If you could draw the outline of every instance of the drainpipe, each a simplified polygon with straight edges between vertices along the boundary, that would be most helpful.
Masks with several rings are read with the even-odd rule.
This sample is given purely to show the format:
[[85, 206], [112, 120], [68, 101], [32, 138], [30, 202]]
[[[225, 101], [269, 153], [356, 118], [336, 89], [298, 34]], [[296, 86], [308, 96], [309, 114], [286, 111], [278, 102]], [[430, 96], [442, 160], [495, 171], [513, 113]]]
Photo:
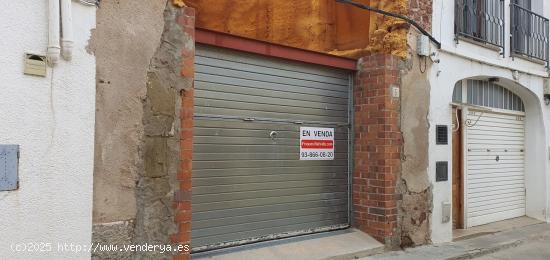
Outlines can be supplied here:
[[60, 4], [59, 0], [49, 0], [48, 5], [48, 13], [49, 33], [49, 37], [47, 51], [47, 55], [48, 63], [52, 66], [58, 62], [60, 54], [60, 10]]
[[74, 42], [73, 39], [73, 26], [72, 19], [71, 4], [71, 0], [61, 0], [61, 16], [62, 22], [61, 20], [62, 32], [62, 55], [65, 60], [71, 60]]

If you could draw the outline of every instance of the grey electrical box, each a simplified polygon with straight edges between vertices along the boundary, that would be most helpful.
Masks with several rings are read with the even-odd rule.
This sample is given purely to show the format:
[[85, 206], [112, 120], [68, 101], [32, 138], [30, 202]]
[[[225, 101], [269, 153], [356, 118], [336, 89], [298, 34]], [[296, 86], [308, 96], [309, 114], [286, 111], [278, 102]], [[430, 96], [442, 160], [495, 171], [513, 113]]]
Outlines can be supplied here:
[[451, 216], [451, 203], [447, 202], [442, 202], [442, 223], [446, 223], [450, 222]]
[[0, 191], [7, 191], [14, 190], [18, 189], [18, 169], [19, 149], [19, 145], [0, 145]]
[[419, 35], [417, 38], [417, 54], [420, 56], [424, 56], [426, 57], [430, 55], [430, 42], [428, 36], [424, 35]]

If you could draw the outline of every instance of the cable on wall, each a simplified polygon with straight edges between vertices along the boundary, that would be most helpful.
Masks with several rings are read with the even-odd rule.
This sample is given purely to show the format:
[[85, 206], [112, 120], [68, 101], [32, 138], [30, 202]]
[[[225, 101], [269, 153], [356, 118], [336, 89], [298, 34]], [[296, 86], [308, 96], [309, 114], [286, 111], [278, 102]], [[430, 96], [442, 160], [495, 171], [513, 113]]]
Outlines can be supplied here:
[[349, 0], [334, 0], [337, 2], [354, 6], [363, 9], [377, 13], [387, 16], [388, 16], [401, 19], [405, 21], [413, 26], [417, 29], [423, 34], [427, 36], [437, 47], [439, 49], [441, 49], [441, 43], [435, 39], [432, 35], [420, 26], [417, 22], [406, 16], [389, 12], [375, 8], [359, 3]]

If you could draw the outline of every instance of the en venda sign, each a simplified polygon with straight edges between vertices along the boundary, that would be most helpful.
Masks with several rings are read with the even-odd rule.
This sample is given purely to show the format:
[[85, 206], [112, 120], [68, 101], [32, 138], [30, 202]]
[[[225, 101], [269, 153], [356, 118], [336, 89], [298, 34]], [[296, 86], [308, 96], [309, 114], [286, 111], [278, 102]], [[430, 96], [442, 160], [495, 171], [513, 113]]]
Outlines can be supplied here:
[[326, 128], [304, 127], [300, 127], [300, 160], [334, 160], [334, 149], [335, 145], [334, 138], [334, 128]]

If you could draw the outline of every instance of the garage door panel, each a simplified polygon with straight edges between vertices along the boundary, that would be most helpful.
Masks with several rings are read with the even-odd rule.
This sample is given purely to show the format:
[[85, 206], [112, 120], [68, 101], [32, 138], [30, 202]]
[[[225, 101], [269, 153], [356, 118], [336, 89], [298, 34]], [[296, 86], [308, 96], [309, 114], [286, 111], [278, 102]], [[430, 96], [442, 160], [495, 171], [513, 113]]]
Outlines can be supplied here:
[[313, 88], [301, 86], [291, 86], [276, 82], [266, 82], [247, 79], [232, 78], [218, 75], [200, 74], [195, 74], [195, 84], [200, 85], [205, 85], [201, 89], [210, 91], [222, 89], [230, 93], [239, 93], [251, 91], [250, 94], [261, 93], [260, 96], [264, 96], [266, 92], [276, 92], [267, 96], [278, 95], [285, 93], [297, 96], [288, 97], [291, 99], [297, 99], [302, 96], [304, 98], [298, 100], [308, 100], [311, 98], [323, 98], [320, 102], [336, 103], [343, 104], [347, 103], [347, 93], [335, 90]]
[[[267, 153], [274, 152], [272, 153], [283, 152], [293, 152], [296, 148], [296, 144], [292, 144], [288, 143], [284, 144], [279, 144], [275, 147], [271, 144], [253, 144], [225, 144], [219, 145], [220, 150], [218, 152], [232, 151], [236, 150], [244, 153], [259, 152]], [[201, 153], [203, 152], [208, 153], [214, 153], [217, 151], [210, 149], [216, 143], [197, 143], [196, 142], [197, 146], [204, 146], [199, 149], [193, 150]], [[347, 151], [348, 147], [347, 143], [335, 141], [335, 152], [338, 153]]]
[[525, 210], [524, 143], [524, 125], [523, 116], [515, 114], [509, 115], [478, 111], [467, 115], [467, 119], [474, 123], [467, 128], [467, 139], [466, 143], [468, 156], [466, 161], [467, 169], [465, 190], [466, 194], [466, 214], [468, 227], [525, 215]]
[[305, 216], [291, 217], [280, 219], [264, 221], [252, 222], [242, 224], [230, 225], [226, 225], [210, 228], [198, 229], [194, 232], [192, 232], [192, 237], [196, 237], [198, 238], [206, 236], [211, 236], [224, 234], [231, 233], [243, 232], [255, 230], [259, 230], [263, 229], [267, 227], [279, 227], [288, 225], [288, 223], [313, 223], [322, 221], [331, 220], [343, 220], [347, 217], [347, 213], [343, 213], [339, 212], [335, 213], [325, 212], [325, 213], [309, 215]]
[[[206, 202], [202, 201], [193, 206], [193, 214], [198, 220], [202, 217], [201, 213], [206, 212], [217, 211], [238, 212], [240, 211], [229, 211], [233, 209], [238, 210], [248, 208], [255, 208], [260, 207], [268, 209], [273, 209], [272, 212], [275, 212], [279, 210], [279, 206], [285, 207], [289, 207], [289, 205], [315, 205], [318, 203], [326, 201], [338, 201], [343, 200], [347, 201], [347, 194], [343, 192], [331, 192], [327, 193], [319, 193], [283, 195], [276, 198], [260, 198], [242, 199], [230, 201], [222, 201]], [[332, 204], [326, 203], [328, 204], [322, 204], [328, 207]]]
[[472, 184], [491, 183], [500, 183], [500, 181], [510, 181], [515, 180], [524, 181], [524, 175], [522, 174], [507, 175], [497, 174], [492, 174], [490, 175], [478, 176], [472, 175], [474, 176], [470, 175], [468, 177], [468, 184]]
[[[342, 111], [347, 111], [347, 104], [332, 103], [326, 102], [319, 102], [304, 100], [289, 99], [289, 94], [277, 96], [271, 95], [262, 96], [252, 95], [249, 93], [234, 93], [222, 92], [219, 89], [215, 90], [196, 90], [195, 105], [200, 106], [211, 106], [232, 108], [241, 108], [245, 106], [251, 110], [257, 110], [256, 105], [271, 105], [288, 106], [291, 108], [303, 108], [320, 109]], [[276, 111], [271, 107], [267, 107], [270, 109], [265, 111]], [[272, 94], [275, 91], [271, 91]]]
[[523, 164], [524, 160], [522, 159], [513, 158], [509, 158], [506, 156], [500, 156], [499, 154], [499, 159], [497, 162], [496, 157], [497, 156], [490, 156], [491, 159], [472, 159], [468, 160], [469, 165], [473, 166], [480, 165], [504, 165], [515, 164], [519, 166], [520, 168]]
[[[217, 79], [213, 77], [209, 77], [203, 81], [196, 79], [195, 83], [202, 85], [201, 91], [218, 91], [221, 87], [225, 93], [255, 96], [260, 97], [268, 97], [281, 99], [300, 101], [325, 103], [335, 105], [346, 106], [348, 100], [341, 91], [332, 93], [325, 90], [319, 90], [308, 88], [306, 88], [299, 90], [280, 84], [270, 83], [256, 82], [248, 80], [241, 80], [237, 82], [231, 82], [235, 84], [242, 83], [239, 85], [232, 85], [227, 80], [221, 79]], [[232, 79], [231, 81], [237, 81]]]
[[[250, 168], [273, 167], [298, 167], [304, 164], [296, 160], [249, 160], [247, 161], [200, 161], [194, 162], [194, 166], [200, 169], [202, 168], [217, 169], [240, 168]], [[318, 166], [346, 166], [348, 162], [344, 161], [333, 161], [326, 160], [322, 161], [310, 161], [307, 165]]]
[[507, 133], [520, 134], [524, 133], [524, 130], [520, 128], [516, 128], [492, 126], [480, 125], [476, 125], [474, 129], [471, 131], [476, 131], [490, 133], [492, 132], [500, 134], [501, 133]]
[[468, 194], [468, 201], [470, 201], [470, 199], [483, 198], [488, 198], [492, 196], [500, 196], [508, 194], [517, 193], [525, 193], [525, 188], [523, 187], [515, 187], [517, 188], [502, 189], [490, 190], [478, 191]]
[[300, 79], [266, 74], [262, 71], [258, 72], [243, 71], [238, 68], [222, 68], [197, 64], [195, 68], [198, 72], [197, 74], [214, 75], [222, 76], [232, 78], [246, 79], [271, 83], [279, 83], [292, 86], [301, 87], [305, 87], [317, 89], [326, 89], [326, 90], [347, 92], [348, 85], [343, 85], [333, 84], [329, 82], [322, 82], [323, 78], [319, 77], [320, 76], [310, 74], [310, 76], [301, 78]]
[[209, 107], [195, 107], [195, 113], [199, 114], [216, 115], [239, 117], [248, 118], [246, 117], [255, 118], [263, 118], [284, 119], [298, 121], [322, 122], [339, 123], [346, 123], [346, 117], [333, 116], [311, 115], [294, 113], [291, 108], [286, 112], [277, 112], [255, 111], [240, 109], [223, 108]]
[[207, 57], [202, 56], [197, 63], [199, 65], [209, 66], [214, 67], [231, 69], [236, 68], [243, 71], [262, 71], [263, 74], [283, 77], [286, 78], [302, 79], [303, 78], [310, 78], [313, 80], [317, 79], [318, 81], [323, 82], [331, 83], [336, 85], [340, 85], [347, 86], [349, 80], [346, 78], [331, 77], [317, 74], [306, 73], [284, 69], [275, 68], [252, 64], [233, 61], [213, 58]]
[[[213, 228], [221, 226], [235, 225], [242, 224], [247, 224], [257, 222], [262, 222], [276, 220], [284, 218], [301, 217], [331, 213], [336, 213], [334, 214], [342, 213], [347, 214], [347, 203], [344, 204], [332, 205], [327, 209], [326, 205], [322, 205], [321, 207], [312, 207], [306, 206], [305, 208], [293, 209], [282, 209], [275, 212], [239, 212], [234, 212], [234, 215], [223, 217], [219, 215], [218, 216], [208, 215], [201, 216], [202, 221], [193, 221], [193, 225], [198, 229], [202, 229]], [[209, 220], [208, 217], [214, 217]]]
[[524, 149], [524, 145], [515, 143], [516, 144], [503, 144], [505, 143], [497, 144], [489, 142], [484, 142], [482, 143], [469, 143], [469, 149], [475, 151], [475, 150], [488, 151], [488, 150], [493, 151], [501, 152], [503, 153], [507, 151], [520, 152]]
[[488, 195], [484, 197], [471, 198], [469, 199], [469, 203], [473, 203], [482, 204], [480, 203], [491, 204], [493, 200], [494, 201], [501, 199], [504, 200], [515, 198], [522, 199], [520, 198], [525, 198], [525, 194], [522, 190], [517, 192], [511, 192], [504, 194], [498, 194]]
[[207, 106], [211, 108], [217, 108], [239, 110], [243, 107], [254, 110], [257, 112], [267, 112], [282, 113], [306, 115], [319, 116], [344, 117], [347, 115], [348, 111], [344, 110], [335, 110], [328, 107], [330, 105], [327, 105], [323, 108], [318, 108], [300, 107], [300, 105], [308, 105], [304, 104], [295, 103], [294, 106], [287, 105], [275, 99], [270, 98], [269, 101], [273, 104], [261, 103], [263, 101], [258, 97], [245, 97], [241, 101], [223, 100], [218, 100], [197, 98], [195, 104], [198, 106]]
[[480, 209], [481, 208], [485, 207], [489, 207], [508, 204], [508, 203], [521, 202], [521, 203], [525, 200], [525, 196], [521, 195], [519, 196], [515, 196], [509, 197], [511, 196], [502, 197], [504, 196], [499, 196], [492, 200], [491, 201], [483, 200], [475, 202], [470, 202], [471, 208], [471, 212], [473, 212]]
[[[502, 165], [499, 165], [496, 164], [492, 165], [473, 165], [468, 168], [471, 171], [478, 171], [480, 172], [489, 171], [491, 172], [501, 170], [503, 169]], [[519, 164], [508, 164], [506, 170], [502, 170], [505, 171], [511, 169], [521, 169], [519, 170], [523, 171], [523, 165]]]
[[483, 139], [479, 139], [471, 138], [473, 139], [469, 139], [469, 144], [475, 147], [478, 145], [496, 146], [502, 146], [500, 145], [509, 146], [517, 146], [522, 147], [524, 143], [522, 139], [507, 140], [504, 138], [498, 140], [490, 138]]
[[[275, 91], [270, 91], [264, 95], [253, 95], [249, 93], [231, 93], [227, 92], [221, 93], [217, 90], [196, 90], [195, 95], [195, 105], [202, 106], [213, 105], [211, 106], [225, 107], [231, 105], [235, 106], [239, 105], [243, 106], [238, 102], [244, 102], [250, 104], [282, 105], [298, 108], [303, 108], [320, 109], [340, 111], [348, 111], [348, 107], [347, 104], [333, 103], [325, 101], [316, 101], [289, 99], [288, 93], [281, 93], [280, 95]], [[316, 98], [320, 100], [324, 98]], [[225, 104], [221, 102], [225, 100]]]
[[489, 185], [490, 185], [496, 188], [497, 187], [505, 186], [507, 187], [511, 187], [515, 186], [520, 187], [524, 187], [524, 179], [522, 178], [515, 178], [510, 179], [500, 178], [496, 178], [493, 180], [486, 180], [483, 182], [470, 182], [468, 183], [468, 187], [471, 192], [475, 192], [478, 189], [484, 189]]
[[308, 64], [308, 66], [304, 66], [304, 63], [300, 62], [272, 58], [236, 51], [224, 49], [224, 50], [216, 47], [203, 45], [199, 45], [196, 51], [196, 62], [201, 63], [201, 57], [213, 58], [216, 59], [255, 65], [270, 68], [277, 68], [285, 70], [300, 72], [308, 74], [321, 75], [337, 78], [345, 78], [345, 72], [341, 70], [333, 68], [317, 65]]
[[317, 230], [319, 226], [329, 227], [332, 226], [344, 226], [342, 225], [334, 225], [335, 222], [339, 222], [339, 219], [327, 219], [325, 220], [312, 222], [298, 223], [294, 223], [284, 226], [272, 227], [248, 231], [228, 233], [214, 236], [199, 237], [194, 233], [192, 231], [193, 243], [201, 245], [202, 244], [209, 244], [224, 243], [219, 246], [230, 245], [232, 244], [227, 242], [237, 242], [234, 244], [239, 244], [236, 238], [240, 237], [249, 238], [247, 242], [253, 242], [283, 237], [288, 237], [313, 230]]
[[505, 219], [520, 217], [525, 215], [525, 208], [517, 208], [519, 209], [515, 209], [504, 211], [502, 211], [486, 215], [475, 217], [471, 217], [469, 221], [469, 225], [474, 226], [482, 225], [488, 223], [499, 221]]
[[497, 141], [518, 141], [523, 142], [525, 137], [521, 136], [512, 136], [498, 135], [494, 135], [494, 134], [489, 136], [485, 134], [470, 134], [469, 136], [469, 140], [473, 143], [477, 142], [478, 141], [486, 141], [490, 142]]
[[472, 161], [467, 162], [470, 163], [472, 168], [472, 169], [488, 167], [488, 168], [492, 168], [496, 167], [500, 169], [504, 167], [516, 168], [520, 168], [524, 165], [520, 162], [519, 162], [511, 160], [509, 161], [488, 162]]
[[494, 191], [519, 189], [520, 188], [524, 188], [524, 186], [523, 182], [515, 183], [510, 183], [504, 182], [506, 183], [494, 183], [490, 185], [486, 185], [482, 186], [478, 185], [474, 185], [470, 186], [469, 182], [468, 185], [468, 189], [467, 189], [470, 194], [482, 193], [487, 192]]
[[343, 186], [347, 186], [347, 178], [333, 178], [335, 179], [313, 180], [285, 181], [259, 182], [254, 183], [253, 185], [249, 183], [239, 184], [230, 184], [232, 185], [209, 183], [211, 184], [201, 187], [193, 188], [193, 193], [199, 195], [204, 194], [208, 194], [229, 193], [238, 192], [270, 190], [283, 190], [293, 188], [318, 187], [322, 187], [330, 185]]
[[523, 116], [508, 116], [504, 115], [501, 117], [495, 117], [488, 115], [483, 115], [483, 120], [479, 121], [481, 126], [482, 125], [503, 125], [507, 127], [512, 126], [519, 127], [517, 128], [522, 128], [523, 124]]
[[523, 154], [518, 152], [517, 154], [513, 155], [508, 152], [494, 152], [490, 153], [486, 152], [482, 152], [481, 154], [475, 155], [469, 155], [468, 161], [470, 162], [477, 161], [495, 161], [497, 155], [498, 157], [499, 155], [500, 160], [518, 160], [523, 162], [524, 159]]
[[[522, 197], [526, 196], [525, 195], [525, 188], [522, 186], [518, 186], [514, 187], [510, 187], [505, 189], [500, 188], [502, 189], [497, 188], [490, 190], [475, 190], [473, 191], [469, 190], [466, 192], [470, 192], [469, 196], [468, 203], [482, 200], [489, 201], [488, 197], [490, 197], [494, 198], [492, 199], [505, 197], [511, 194], [516, 194]], [[468, 208], [470, 208], [470, 205], [468, 205]]]
[[[349, 224], [349, 151], [350, 77], [348, 72], [254, 55], [203, 46], [199, 46], [196, 59], [194, 146], [192, 192], [193, 221], [192, 230], [192, 245], [195, 250], [203, 250], [237, 241], [247, 242], [272, 238], [303, 232], [310, 232], [337, 226], [341, 227]], [[299, 161], [300, 127], [335, 128], [335, 160], [315, 161]]]
[[510, 167], [504, 168], [506, 169], [495, 167], [497, 168], [486, 170], [488, 169], [477, 169], [479, 170], [468, 169], [468, 176], [475, 175], [486, 174], [501, 173], [505, 174], [506, 173], [518, 173], [523, 174], [524, 167], [522, 166], [516, 168], [512, 167]]
[[[193, 157], [195, 161], [218, 161], [241, 160], [292, 160], [297, 158], [297, 155], [294, 151], [289, 153], [204, 153], [194, 154]], [[345, 151], [341, 153], [335, 153], [335, 160], [347, 160], [348, 155]]]
[[[249, 121], [243, 124], [242, 117], [238, 120], [213, 120], [210, 118], [196, 117], [194, 123], [194, 130], [196, 134], [200, 134], [197, 129], [201, 127], [207, 128], [230, 129], [238, 129], [261, 130], [291, 131], [298, 133], [301, 126], [304, 126], [300, 124], [288, 124], [288, 121], [284, 121], [280, 122], [276, 121], [270, 122], [272, 121]], [[347, 134], [348, 130], [347, 126], [339, 125], [341, 126], [330, 126], [335, 128], [335, 133], [337, 137], [340, 134]], [[317, 125], [320, 127], [322, 125]]]
[[313, 200], [296, 201], [275, 203], [269, 202], [268, 204], [252, 205], [247, 204], [243, 207], [237, 204], [227, 208], [227, 207], [215, 210], [199, 211], [193, 213], [195, 217], [203, 220], [201, 221], [207, 222], [212, 219], [214, 219], [259, 214], [262, 213], [269, 213], [281, 211], [315, 208], [331, 208], [343, 206], [347, 207], [347, 198], [341, 198], [339, 199], [331, 199], [323, 200], [319, 199]]
[[[299, 137], [295, 136], [291, 139], [292, 138], [277, 138], [274, 140], [269, 137], [269, 133], [266, 133], [263, 138], [245, 137], [221, 136], [214, 135], [212, 136], [202, 136], [198, 135], [193, 141], [197, 144], [218, 144], [229, 145], [233, 144], [240, 145], [271, 145], [296, 146], [299, 142]], [[347, 140], [335, 140], [335, 150], [337, 147], [345, 150], [342, 151], [347, 151]], [[275, 129], [271, 131], [277, 131]]]
[[468, 214], [469, 217], [477, 217], [485, 215], [488, 215], [504, 211], [507, 211], [519, 209], [524, 209], [525, 207], [524, 202], [522, 201], [506, 201], [508, 202], [498, 204], [483, 206], [478, 207], [471, 210]]
[[524, 139], [524, 133], [519, 131], [514, 130], [508, 131], [510, 130], [499, 129], [500, 131], [495, 130], [489, 131], [477, 131], [473, 130], [469, 133], [469, 137], [472, 137], [472, 139], [481, 138], [485, 137], [487, 138], [491, 138], [488, 140], [497, 139], [501, 139], [499, 140], [505, 139], [520, 140]]
[[496, 150], [491, 150], [488, 152], [487, 150], [483, 150], [479, 149], [481, 150], [473, 150], [468, 152], [468, 158], [475, 159], [480, 156], [489, 158], [495, 158], [495, 156], [499, 155], [513, 156], [517, 158], [523, 158], [524, 154], [525, 153], [518, 150], [513, 150], [506, 152], [504, 152]]
[[315, 193], [340, 192], [347, 192], [347, 184], [340, 184], [336, 182], [329, 182], [324, 185], [310, 186], [304, 186], [286, 188], [272, 189], [260, 189], [244, 191], [238, 191], [222, 193], [204, 189], [197, 187], [192, 188], [194, 202], [204, 202], [227, 201], [244, 199], [255, 198], [263, 198], [274, 197], [275, 201], [277, 197], [287, 195], [312, 194]]
[[242, 184], [248, 183], [269, 182], [294, 181], [295, 180], [309, 180], [342, 179], [347, 180], [347, 172], [341, 172], [321, 173], [315, 172], [317, 173], [307, 173], [285, 174], [279, 174], [275, 175], [271, 174], [257, 174], [240, 176], [218, 177], [212, 177], [196, 178], [193, 180], [195, 185], [199, 186], [208, 185], [219, 185]]
[[[255, 129], [249, 129], [243, 132], [243, 129], [221, 128], [215, 128], [195, 127], [195, 136], [201, 137], [210, 136], [238, 137], [264, 137], [269, 136], [270, 131], [269, 128]], [[293, 130], [280, 130], [279, 128], [277, 136], [279, 138], [289, 138], [293, 139], [296, 138], [296, 133], [299, 129]], [[340, 131], [336, 130], [335, 135], [335, 140], [347, 140], [348, 136], [347, 132]]]
[[275, 175], [283, 175], [287, 176], [289, 175], [314, 174], [339, 173], [343, 174], [348, 172], [347, 164], [346, 166], [322, 166], [300, 167], [287, 167], [265, 168], [241, 168], [219, 169], [193, 169], [194, 178], [201, 179], [201, 178], [224, 177], [250, 176]]

